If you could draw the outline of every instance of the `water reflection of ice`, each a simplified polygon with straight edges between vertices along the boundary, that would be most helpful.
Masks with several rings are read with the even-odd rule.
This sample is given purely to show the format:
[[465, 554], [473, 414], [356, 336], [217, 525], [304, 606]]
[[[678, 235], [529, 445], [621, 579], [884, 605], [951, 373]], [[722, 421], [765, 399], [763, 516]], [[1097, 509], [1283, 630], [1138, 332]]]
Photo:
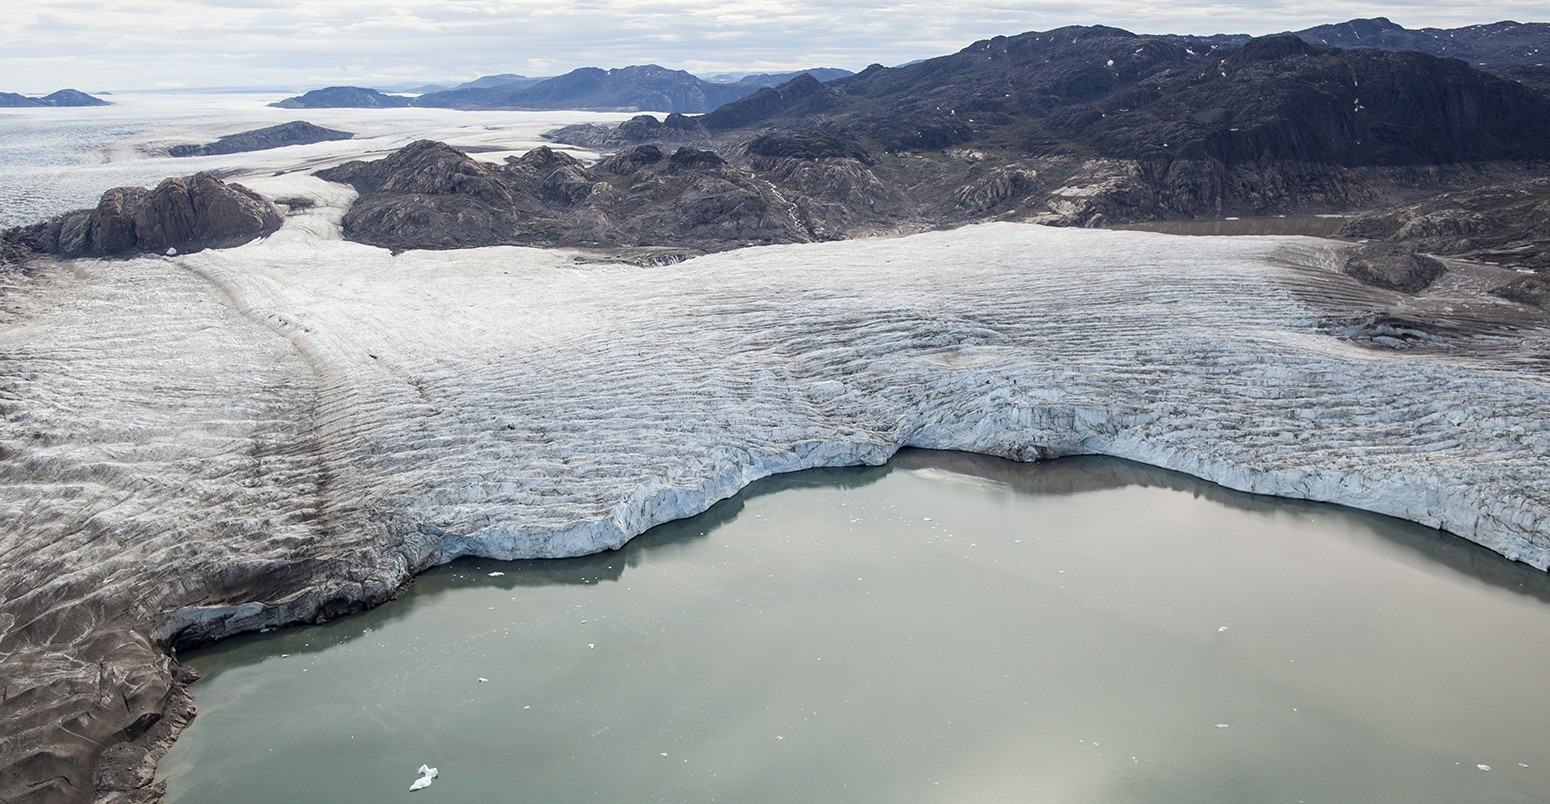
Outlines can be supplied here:
[[[278, 109], [266, 105], [285, 96], [278, 93], [144, 93], [106, 95], [113, 107], [0, 109], [0, 228], [28, 223], [68, 210], [94, 205], [101, 192], [114, 186], [152, 185], [166, 177], [206, 170], [237, 178], [323, 167], [351, 159], [381, 155], [419, 138], [443, 140], [492, 161], [542, 144], [541, 133], [572, 122], [625, 120], [630, 113], [554, 112], [467, 112], [439, 109]], [[355, 133], [355, 139], [240, 154], [176, 159], [166, 156], [166, 149], [175, 144], [209, 142], [221, 136], [298, 119]]]

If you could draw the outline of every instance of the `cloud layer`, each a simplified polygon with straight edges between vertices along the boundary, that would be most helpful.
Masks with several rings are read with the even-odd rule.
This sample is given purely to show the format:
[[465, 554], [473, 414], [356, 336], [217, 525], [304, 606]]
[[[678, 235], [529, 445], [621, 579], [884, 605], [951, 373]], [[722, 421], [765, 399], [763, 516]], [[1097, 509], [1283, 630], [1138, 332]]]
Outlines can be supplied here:
[[86, 90], [195, 86], [309, 88], [341, 83], [375, 85], [460, 81], [501, 71], [546, 76], [578, 67], [656, 63], [700, 73], [778, 70], [817, 66], [860, 68], [872, 62], [891, 64], [953, 52], [978, 39], [1073, 24], [1106, 24], [1147, 33], [1269, 33], [1358, 17], [1387, 16], [1406, 27], [1452, 27], [1511, 18], [1537, 22], [1546, 12], [1541, 1], [1507, 0], [1493, 4], [1338, 0], [1311, 10], [1305, 3], [1279, 0], [1145, 4], [1127, 0], [992, 0], [988, 2], [839, 0], [576, 0], [564, 4], [531, 0], [327, 0], [22, 0], [0, 18], [0, 91], [47, 92], [67, 85]]

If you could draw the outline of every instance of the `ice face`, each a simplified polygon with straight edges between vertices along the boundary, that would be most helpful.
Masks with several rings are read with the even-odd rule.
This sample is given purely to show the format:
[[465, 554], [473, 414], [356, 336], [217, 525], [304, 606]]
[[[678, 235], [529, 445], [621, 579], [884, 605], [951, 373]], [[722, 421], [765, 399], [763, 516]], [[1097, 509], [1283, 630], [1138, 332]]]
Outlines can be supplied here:
[[1315, 330], [1322, 312], [1296, 300], [1294, 283], [1350, 283], [1329, 271], [1333, 246], [1300, 239], [1202, 239], [994, 224], [908, 238], [739, 251], [663, 268], [576, 265], [567, 253], [511, 248], [402, 254], [317, 237], [347, 199], [319, 181], [311, 218], [251, 247], [182, 260], [302, 348], [333, 393], [324, 412], [341, 420], [339, 433], [319, 432], [338, 476], [408, 533], [417, 565], [469, 553], [504, 557], [573, 555], [614, 546], [656, 523], [692, 514], [763, 474], [825, 464], [879, 462], [904, 444], [1026, 457], [1097, 451], [1179, 469], [1241, 489], [1350, 504], [1453, 529], [1523, 561], [1546, 564], [1545, 482], [1532, 468], [1550, 446], [1540, 404], [1543, 376], [1504, 376], [1470, 360], [1381, 356]]

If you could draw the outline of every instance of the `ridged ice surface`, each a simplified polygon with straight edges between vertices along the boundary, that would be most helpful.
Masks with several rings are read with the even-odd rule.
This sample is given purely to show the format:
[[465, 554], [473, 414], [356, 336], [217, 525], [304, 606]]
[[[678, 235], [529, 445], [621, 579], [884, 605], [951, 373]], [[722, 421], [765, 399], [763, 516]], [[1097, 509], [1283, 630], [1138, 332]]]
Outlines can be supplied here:
[[[574, 555], [616, 546], [654, 524], [696, 513], [761, 475], [821, 465], [880, 462], [906, 444], [1032, 459], [1091, 452], [1137, 459], [1251, 491], [1339, 502], [1445, 528], [1540, 569], [1550, 564], [1550, 344], [1541, 313], [1475, 298], [1464, 275], [1415, 300], [1362, 288], [1336, 272], [1338, 245], [1300, 238], [1193, 238], [996, 224], [910, 237], [734, 251], [659, 269], [602, 264], [569, 253], [510, 248], [393, 254], [338, 240], [337, 221], [352, 193], [315, 179], [288, 175], [252, 182], [271, 197], [310, 195], [320, 203], [264, 242], [176, 258], [43, 266], [35, 277], [7, 279], [0, 357], [4, 388], [0, 628], [9, 628], [0, 660], [38, 677], [32, 691], [10, 692], [0, 762], [13, 767], [49, 744], [67, 756], [91, 751], [47, 729], [85, 711], [101, 737], [130, 722], [149, 702], [111, 697], [133, 680], [151, 694], [167, 685], [150, 640], [182, 631], [212, 636], [382, 599], [413, 570], [466, 554], [509, 557]], [[1444, 335], [1406, 352], [1370, 347], [1330, 334], [1364, 314], [1397, 312], [1441, 322]]]

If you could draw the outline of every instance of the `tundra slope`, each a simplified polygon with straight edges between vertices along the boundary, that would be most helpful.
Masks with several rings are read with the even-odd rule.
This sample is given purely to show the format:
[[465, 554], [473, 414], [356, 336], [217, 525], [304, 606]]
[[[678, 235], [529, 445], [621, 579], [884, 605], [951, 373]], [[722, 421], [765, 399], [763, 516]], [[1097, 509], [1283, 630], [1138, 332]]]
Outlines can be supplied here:
[[1540, 569], [1550, 565], [1550, 484], [1541, 467], [1550, 449], [1550, 336], [1543, 311], [1476, 293], [1491, 268], [1459, 268], [1416, 296], [1364, 287], [1339, 272], [1341, 244], [1303, 239], [1200, 239], [999, 224], [908, 237], [737, 250], [658, 269], [577, 263], [582, 255], [508, 248], [394, 254], [336, 239], [352, 192], [315, 179], [287, 176], [252, 182], [263, 194], [314, 199], [272, 236], [235, 249], [110, 262], [34, 263], [30, 274], [5, 274], [3, 474], [0, 503], [15, 527], [0, 534], [0, 645], [8, 687], [0, 706], [0, 797], [17, 801], [154, 800], [152, 763], [188, 710], [165, 650], [275, 624], [325, 618], [384, 601], [419, 569], [460, 556], [569, 556], [615, 547], [653, 525], [699, 512], [762, 475], [817, 466], [882, 462], [902, 446], [959, 449], [1028, 460], [1083, 453], [1129, 457], [1249, 491], [1339, 502], [1440, 526]]

